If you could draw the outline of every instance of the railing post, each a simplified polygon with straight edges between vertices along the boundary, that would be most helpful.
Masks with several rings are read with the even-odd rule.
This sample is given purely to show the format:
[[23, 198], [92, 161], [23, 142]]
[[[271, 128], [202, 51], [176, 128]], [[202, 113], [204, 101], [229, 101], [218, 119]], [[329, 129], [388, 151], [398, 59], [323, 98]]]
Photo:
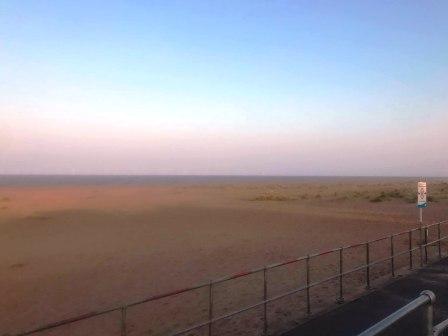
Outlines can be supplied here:
[[306, 260], [306, 290], [307, 308], [307, 314], [310, 315], [311, 315], [311, 310], [310, 291], [310, 257], [308, 254], [305, 260]]
[[420, 247], [420, 266], [423, 267], [424, 263], [424, 257], [423, 252], [424, 254], [423, 247], [424, 242], [423, 239], [423, 230], [421, 222], [420, 224], [420, 231], [419, 229], [420, 235], [420, 243], [419, 241]]
[[412, 270], [413, 268], [413, 262], [412, 243], [412, 230], [409, 230], [408, 234], [409, 236], [409, 269]]
[[425, 308], [423, 311], [424, 316], [423, 316], [425, 323], [425, 327], [423, 336], [433, 336], [434, 318], [434, 310], [433, 306], [435, 301], [435, 296], [433, 292], [424, 290], [420, 295], [427, 295], [430, 299]]
[[209, 321], [208, 325], [209, 325], [208, 335], [211, 336], [212, 334], [212, 328], [213, 310], [213, 283], [214, 282], [210, 281], [209, 286]]
[[267, 295], [267, 269], [268, 268], [264, 267], [263, 272], [263, 290], [264, 308], [264, 335], [266, 336], [268, 331], [267, 308], [267, 302], [266, 302], [268, 298]]
[[370, 245], [368, 241], [365, 245], [366, 249], [366, 289], [370, 289]]
[[439, 259], [443, 258], [442, 257], [441, 248], [441, 231], [440, 222], [437, 226], [438, 234], [438, 249]]
[[343, 248], [342, 246], [339, 250], [339, 297], [337, 301], [339, 303], [340, 303], [344, 302], [343, 291]]
[[434, 304], [430, 303], [425, 311], [426, 317], [425, 315], [426, 321], [426, 325], [425, 336], [432, 336], [433, 334], [433, 323], [434, 314], [433, 305]]
[[392, 277], [395, 277], [394, 257], [394, 239], [393, 241], [394, 236], [392, 234], [390, 237], [390, 249], [391, 267], [391, 271]]
[[121, 309], [121, 336], [126, 336], [127, 332], [126, 331], [126, 319], [127, 307], [125, 306], [124, 305]]

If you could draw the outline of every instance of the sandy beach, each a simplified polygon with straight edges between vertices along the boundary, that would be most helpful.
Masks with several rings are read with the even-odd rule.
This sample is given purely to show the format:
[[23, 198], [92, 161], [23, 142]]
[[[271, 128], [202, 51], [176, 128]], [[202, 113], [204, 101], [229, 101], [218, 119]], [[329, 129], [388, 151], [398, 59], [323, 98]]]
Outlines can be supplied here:
[[[0, 335], [6, 335], [30, 329], [43, 324], [136, 301], [142, 298], [201, 283], [227, 275], [346, 244], [357, 243], [417, 226], [417, 212], [413, 198], [415, 191], [415, 179], [380, 179], [356, 178], [297, 181], [266, 178], [260, 181], [240, 180], [151, 184], [78, 184], [1, 185], [0, 190]], [[201, 321], [208, 316], [203, 304], [206, 300], [206, 291], [176, 298], [177, 302], [162, 301], [129, 312], [129, 335], [163, 335]], [[55, 330], [41, 335], [119, 335], [119, 319], [112, 314], [63, 329]], [[216, 288], [216, 314], [232, 311], [233, 307], [256, 301], [250, 293], [254, 286], [241, 282]], [[428, 183], [434, 200], [424, 212], [426, 224], [448, 218], [448, 183], [440, 179]], [[281, 286], [292, 280], [291, 276], [272, 273], [270, 294], [281, 293]], [[260, 326], [260, 319], [244, 318], [238, 325], [244, 328]], [[272, 328], [290, 315], [276, 316], [282, 310], [272, 309]], [[234, 323], [227, 334], [237, 334]], [[289, 324], [281, 322], [284, 329]]]

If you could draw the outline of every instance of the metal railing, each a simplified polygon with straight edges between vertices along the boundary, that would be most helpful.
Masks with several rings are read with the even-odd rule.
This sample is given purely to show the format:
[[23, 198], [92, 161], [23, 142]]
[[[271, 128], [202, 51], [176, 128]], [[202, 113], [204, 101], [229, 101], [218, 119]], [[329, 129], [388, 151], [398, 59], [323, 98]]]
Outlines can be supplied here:
[[[311, 254], [297, 258], [224, 277], [194, 286], [158, 295], [151, 296], [141, 300], [102, 311], [88, 313], [72, 318], [41, 326], [32, 330], [15, 334], [14, 336], [25, 336], [114, 312], [120, 312], [121, 320], [121, 336], [127, 336], [127, 312], [129, 308], [143, 304], [175, 296], [203, 288], [207, 288], [208, 295], [207, 304], [207, 320], [177, 331], [167, 333], [173, 336], [182, 335], [203, 328], [207, 328], [207, 335], [212, 336], [215, 332], [214, 325], [218, 322], [228, 319], [244, 312], [258, 308], [262, 309], [263, 335], [269, 335], [269, 320], [268, 316], [269, 304], [297, 293], [305, 293], [305, 313], [309, 318], [313, 313], [313, 307], [311, 290], [326, 283], [337, 282], [337, 296], [335, 301], [339, 303], [344, 302], [344, 294], [350, 294], [343, 282], [352, 274], [362, 272], [365, 279], [364, 287], [370, 290], [372, 281], [390, 274], [394, 278], [397, 270], [404, 268], [397, 266], [397, 260], [404, 257], [408, 259], [406, 268], [410, 270], [415, 269], [415, 257], [419, 256], [419, 266], [422, 267], [429, 259], [429, 247], [436, 247], [436, 255], [438, 259], [442, 258], [442, 242], [448, 239], [448, 235], [442, 236], [441, 226], [448, 224], [448, 220], [443, 221], [397, 233], [361, 243], [341, 247], [318, 253]], [[214, 312], [215, 307], [214, 292], [217, 285], [225, 282], [249, 276], [249, 275], [260, 274], [262, 278], [261, 290], [263, 299], [258, 302], [233, 311], [218, 315]], [[304, 284], [277, 295], [269, 295], [269, 287], [267, 277], [269, 271], [282, 267], [299, 263], [303, 265]], [[336, 268], [336, 273], [321, 279], [316, 271], [320, 266], [312, 267], [312, 263], [319, 258], [330, 256], [336, 256], [336, 261], [327, 265], [329, 269], [333, 267]], [[361, 258], [364, 262], [346, 270], [346, 263]], [[390, 264], [385, 268], [381, 268], [376, 277], [372, 274], [374, 269], [386, 263]], [[398, 252], [397, 243], [405, 244], [407, 248]], [[376, 244], [384, 244], [378, 248], [375, 254], [373, 250]], [[434, 240], [430, 239], [431, 234], [436, 236]], [[313, 281], [313, 274], [319, 278]]]
[[433, 336], [433, 321], [434, 313], [433, 306], [437, 296], [431, 291], [425, 290], [415, 299], [406, 305], [361, 333], [357, 336], [376, 336], [388, 331], [402, 320], [419, 309], [423, 309], [422, 316], [423, 314], [423, 329], [421, 335], [424, 336]]
[[411, 314], [420, 309], [422, 310], [422, 320], [423, 324], [422, 329], [418, 328], [421, 332], [421, 336], [442, 336], [448, 329], [448, 319], [445, 320], [434, 326], [434, 304], [436, 300], [436, 296], [431, 290], [425, 290], [415, 299], [406, 305], [361, 333], [357, 336], [374, 336], [379, 335], [391, 330], [393, 327], [397, 326], [399, 322], [406, 318], [409, 318]]
[[433, 327], [433, 336], [442, 336], [447, 334], [448, 326], [448, 319], [446, 319]]

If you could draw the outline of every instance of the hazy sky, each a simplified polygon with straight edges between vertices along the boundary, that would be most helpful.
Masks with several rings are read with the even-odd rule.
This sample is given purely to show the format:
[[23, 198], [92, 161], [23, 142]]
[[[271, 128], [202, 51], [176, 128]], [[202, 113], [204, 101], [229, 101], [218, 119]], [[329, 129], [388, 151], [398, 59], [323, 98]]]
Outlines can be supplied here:
[[91, 1], [4, 1], [0, 1], [0, 173], [51, 173], [225, 174], [364, 175], [448, 175], [448, 1]]

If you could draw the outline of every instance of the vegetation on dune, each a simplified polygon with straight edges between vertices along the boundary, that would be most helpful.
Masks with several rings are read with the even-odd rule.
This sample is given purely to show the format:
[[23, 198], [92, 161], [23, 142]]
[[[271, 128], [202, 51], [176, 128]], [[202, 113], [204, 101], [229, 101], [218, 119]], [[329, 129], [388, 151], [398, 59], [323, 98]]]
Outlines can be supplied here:
[[280, 195], [267, 194], [269, 195], [261, 195], [256, 197], [251, 200], [254, 201], [291, 201], [296, 199], [288, 196]]
[[[369, 201], [375, 203], [386, 201], [389, 201], [393, 199], [402, 199], [408, 203], [417, 203], [417, 196], [416, 191], [412, 188], [406, 188], [402, 190], [395, 189], [391, 191], [382, 191]], [[448, 188], [442, 187], [441, 189], [439, 185], [435, 185], [430, 189], [431, 193], [427, 198], [428, 202], [437, 202], [443, 199], [448, 199]]]
[[397, 199], [406, 198], [406, 195], [401, 191], [397, 189], [393, 189], [395, 190], [387, 191], [381, 191], [380, 194], [371, 199], [370, 198], [370, 202], [376, 203], [385, 201], [393, 199]]
[[417, 196], [414, 192], [413, 194], [408, 194], [405, 198], [404, 200], [408, 203], [416, 203], [417, 201]]
[[36, 213], [29, 216], [25, 217], [25, 219], [32, 220], [44, 221], [52, 219], [52, 217], [44, 215], [37, 213]]
[[[329, 202], [356, 201], [367, 201], [373, 203], [378, 203], [396, 200], [400, 200], [409, 203], [417, 203], [417, 195], [416, 186], [412, 183], [407, 182], [405, 183], [383, 183], [360, 185], [355, 186], [351, 185], [331, 185], [327, 186], [307, 184], [300, 186], [296, 185], [289, 187], [282, 185], [270, 185], [268, 190], [266, 190], [260, 195], [256, 195], [249, 200], [256, 201], [275, 201], [279, 202], [286, 201], [296, 201], [298, 202], [306, 200], [312, 202], [316, 202], [325, 201]], [[429, 186], [428, 202], [436, 202], [448, 200], [448, 183], [444, 182], [432, 182]]]
[[381, 193], [381, 194], [371, 199], [370, 202], [374, 203], [383, 202], [385, 199], [385, 197], [383, 193]]

